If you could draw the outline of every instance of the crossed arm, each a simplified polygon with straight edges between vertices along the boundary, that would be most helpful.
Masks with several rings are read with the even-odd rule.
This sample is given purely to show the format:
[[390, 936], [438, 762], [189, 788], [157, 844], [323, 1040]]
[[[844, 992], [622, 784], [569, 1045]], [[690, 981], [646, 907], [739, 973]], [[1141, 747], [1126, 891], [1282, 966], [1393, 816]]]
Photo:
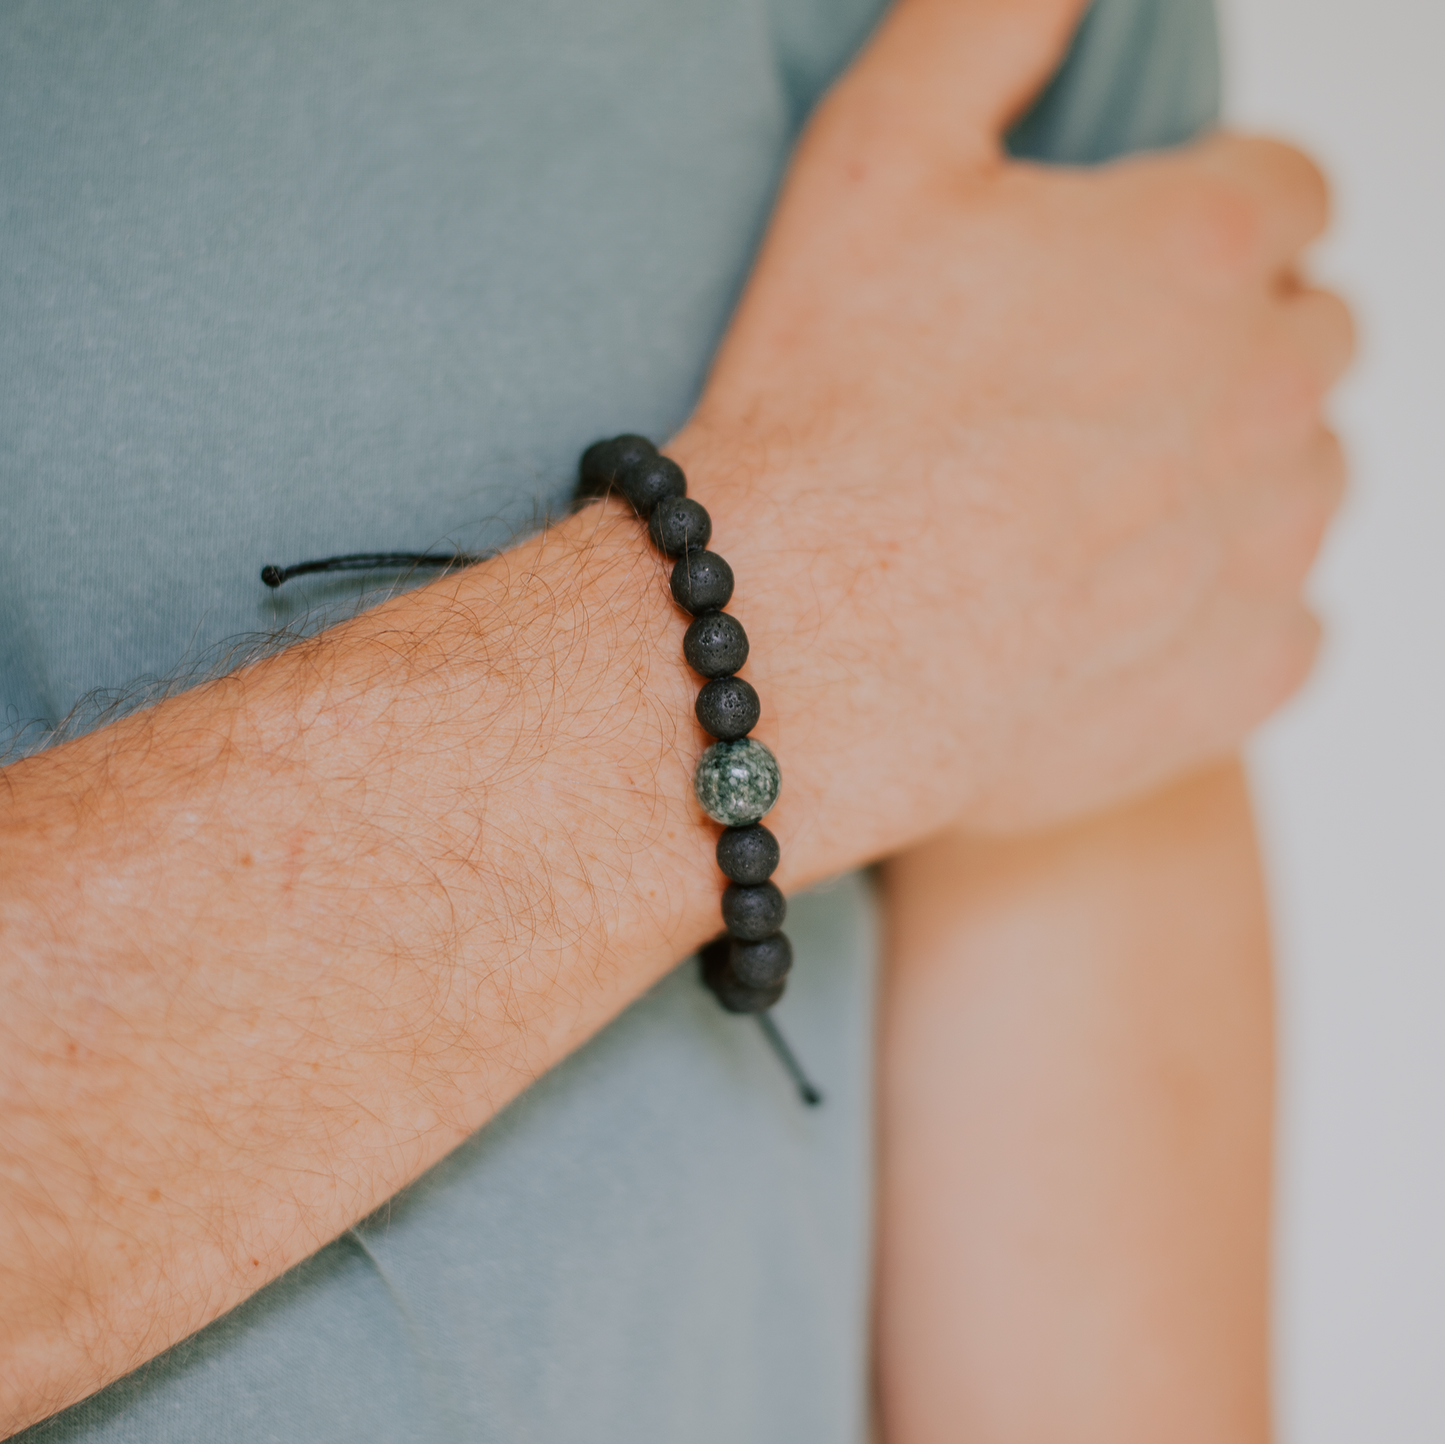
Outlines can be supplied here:
[[993, 842], [950, 831], [887, 864], [890, 938], [882, 1049], [878, 1363], [883, 1433], [889, 1444], [1137, 1443], [1264, 1444], [1270, 1437], [1268, 1318], [1272, 1017], [1267, 925], [1248, 799], [1239, 767], [1227, 764], [1104, 816], [1030, 837]]
[[[777, 813], [787, 888], [896, 852], [952, 823], [985, 830], [1044, 827], [1134, 794], [1226, 750], [1304, 675], [1315, 635], [1298, 588], [1339, 489], [1339, 462], [1318, 408], [1350, 345], [1339, 304], [1294, 282], [1294, 258], [1324, 220], [1318, 176], [1283, 147], [1227, 140], [1082, 176], [1002, 163], [996, 136], [1058, 55], [1072, 7], [906, 0], [811, 124], [757, 268], [694, 420], [672, 444], [741, 579], [739, 613], [754, 643], [748, 671], [772, 708], [758, 731], [788, 767]], [[676, 660], [683, 625], [634, 523], [606, 502], [485, 565], [395, 600], [306, 644], [5, 771], [0, 873], [3, 1015], [2, 1423], [12, 1429], [80, 1397], [229, 1308], [419, 1174], [711, 933], [715, 904], [710, 835], [689, 803], [691, 687]]]

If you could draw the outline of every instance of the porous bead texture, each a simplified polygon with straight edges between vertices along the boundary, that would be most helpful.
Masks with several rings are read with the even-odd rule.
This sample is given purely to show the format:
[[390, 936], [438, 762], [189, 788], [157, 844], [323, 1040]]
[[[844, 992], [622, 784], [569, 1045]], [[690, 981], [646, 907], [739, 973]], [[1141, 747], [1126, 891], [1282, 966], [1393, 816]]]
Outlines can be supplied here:
[[579, 460], [578, 498], [619, 491], [647, 523], [650, 538], [661, 554], [676, 559], [669, 578], [673, 599], [694, 616], [683, 641], [687, 663], [706, 680], [694, 707], [699, 724], [718, 741], [704, 751], [694, 770], [693, 787], [702, 810], [726, 829], [717, 843], [718, 867], [730, 881], [721, 903], [727, 933], [701, 951], [703, 981], [724, 1009], [739, 1014], [762, 1014], [780, 1000], [792, 962], [792, 948], [781, 929], [786, 917], [786, 899], [769, 879], [779, 863], [779, 845], [769, 830], [756, 824], [774, 805], [781, 789], [781, 772], [772, 751], [746, 736], [760, 719], [760, 699], [751, 685], [735, 675], [748, 659], [749, 641], [741, 624], [723, 612], [735, 589], [732, 570], [723, 558], [707, 550], [712, 524], [707, 510], [688, 496], [684, 471], [640, 435], [625, 434], [591, 444]]
[[647, 438], [634, 434], [626, 434], [594, 443], [582, 455], [579, 470], [579, 492], [584, 495], [596, 495], [604, 493], [618, 484], [620, 473], [627, 465], [656, 456], [656, 448]]
[[722, 557], [706, 550], [689, 553], [677, 561], [671, 573], [670, 585], [673, 596], [678, 605], [695, 615], [722, 609], [733, 595], [734, 579], [730, 566]]
[[731, 948], [736, 945], [722, 938], [705, 947], [701, 954], [703, 981], [724, 1009], [736, 1014], [752, 1014], [764, 1012], [778, 1002], [785, 989], [785, 978], [765, 987], [753, 987], [741, 981], [733, 971], [730, 960]]
[[729, 948], [728, 959], [730, 971], [744, 986], [755, 989], [767, 989], [782, 985], [792, 965], [792, 951], [790, 942], [784, 934], [779, 933], [761, 940], [751, 941], [734, 940]]
[[756, 886], [768, 881], [780, 862], [780, 848], [774, 835], [763, 825], [753, 825], [726, 829], [717, 840], [716, 855], [719, 868], [730, 881], [745, 886]]
[[742, 679], [732, 676], [712, 680], [701, 689], [695, 702], [695, 714], [702, 728], [715, 738], [730, 741], [745, 737], [757, 723], [760, 715], [760, 699], [751, 685]]
[[733, 938], [744, 941], [759, 941], [781, 932], [786, 916], [786, 901], [780, 890], [770, 882], [754, 886], [729, 885], [724, 892], [722, 902], [722, 916], [729, 933]]
[[659, 503], [671, 497], [686, 495], [686, 481], [682, 469], [668, 458], [654, 454], [652, 457], [633, 460], [621, 468], [617, 478], [617, 485], [639, 515], [647, 519]]
[[710, 817], [726, 826], [739, 826], [757, 821], [769, 811], [777, 800], [781, 785], [781, 773], [776, 759], [767, 747], [751, 738], [728, 742], [717, 742], [704, 751], [695, 768], [693, 783], [698, 802]]
[[721, 612], [711, 612], [696, 618], [689, 627], [684, 639], [684, 655], [689, 665], [700, 675], [710, 678], [729, 676], [741, 668], [748, 658], [749, 644], [745, 629], [733, 616]]
[[649, 519], [649, 533], [654, 544], [667, 556], [674, 557], [705, 548], [711, 536], [711, 521], [708, 513], [698, 502], [685, 496], [671, 496], [659, 502], [653, 510]]

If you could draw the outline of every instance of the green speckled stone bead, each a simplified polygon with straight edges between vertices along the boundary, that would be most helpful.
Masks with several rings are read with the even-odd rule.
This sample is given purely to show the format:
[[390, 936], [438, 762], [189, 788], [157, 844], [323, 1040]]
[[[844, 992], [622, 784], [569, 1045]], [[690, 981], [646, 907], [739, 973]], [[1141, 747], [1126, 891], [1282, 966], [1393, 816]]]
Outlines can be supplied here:
[[704, 811], [716, 821], [728, 826], [740, 826], [752, 823], [764, 816], [776, 802], [781, 787], [781, 772], [775, 757], [767, 747], [749, 737], [735, 741], [719, 742], [709, 747], [699, 758], [693, 780], [695, 794]]

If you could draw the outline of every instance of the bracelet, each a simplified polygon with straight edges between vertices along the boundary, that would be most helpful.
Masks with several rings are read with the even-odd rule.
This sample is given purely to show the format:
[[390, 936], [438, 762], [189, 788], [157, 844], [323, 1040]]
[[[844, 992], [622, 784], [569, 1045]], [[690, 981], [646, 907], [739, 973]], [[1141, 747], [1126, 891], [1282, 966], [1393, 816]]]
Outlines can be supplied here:
[[643, 436], [626, 434], [589, 445], [580, 459], [578, 493], [583, 499], [618, 492], [646, 524], [653, 544], [673, 562], [669, 586], [675, 603], [693, 617], [682, 643], [685, 660], [705, 681], [694, 704], [697, 721], [715, 741], [700, 755], [693, 774], [693, 791], [705, 814], [724, 827], [715, 847], [718, 866], [728, 881], [720, 902], [725, 933], [701, 950], [702, 981], [727, 1012], [755, 1015], [808, 1105], [822, 1102], [767, 1013], [782, 996], [793, 959], [791, 944], [782, 930], [787, 901], [770, 879], [780, 860], [779, 842], [760, 821], [775, 805], [781, 786], [781, 770], [772, 751], [748, 735], [759, 720], [762, 704], [753, 686], [736, 675], [750, 652], [742, 623], [724, 610], [733, 595], [734, 576], [726, 560], [708, 549], [712, 522], [703, 505], [688, 496], [684, 471]]
[[[776, 837], [759, 822], [778, 800], [782, 773], [770, 749], [748, 736], [760, 717], [760, 700], [750, 684], [736, 675], [747, 659], [750, 644], [741, 623], [723, 610], [731, 598], [735, 579], [725, 559], [707, 549], [712, 522], [705, 508], [687, 496], [684, 471], [644, 437], [629, 434], [593, 443], [580, 458], [579, 497], [599, 497], [618, 491], [646, 523], [655, 546], [674, 562], [669, 585], [675, 602], [693, 617], [682, 646], [687, 663], [706, 680], [694, 704], [698, 722], [716, 740], [700, 756], [693, 777], [693, 790], [706, 815], [724, 826], [716, 847], [717, 864], [728, 881], [720, 902], [725, 932], [700, 951], [703, 982], [727, 1012], [753, 1015], [807, 1105], [823, 1102], [768, 1013], [783, 994], [792, 962], [792, 947], [782, 930], [787, 901], [770, 879], [781, 857]], [[293, 577], [313, 573], [454, 568], [474, 565], [496, 553], [391, 552], [350, 554], [261, 569], [261, 581], [274, 590]]]

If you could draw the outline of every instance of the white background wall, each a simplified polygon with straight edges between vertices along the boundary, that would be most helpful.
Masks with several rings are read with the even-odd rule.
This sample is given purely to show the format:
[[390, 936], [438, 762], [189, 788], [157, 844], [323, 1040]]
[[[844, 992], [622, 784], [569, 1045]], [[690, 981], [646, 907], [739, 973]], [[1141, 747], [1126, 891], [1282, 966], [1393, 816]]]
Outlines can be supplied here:
[[1362, 362], [1339, 398], [1338, 421], [1354, 460], [1354, 492], [1317, 577], [1316, 594], [1332, 635], [1321, 668], [1304, 696], [1263, 735], [1253, 754], [1275, 896], [1282, 971], [1283, 1072], [1278, 1334], [1282, 1438], [1289, 1444], [1438, 1444], [1445, 1440], [1445, 7], [1436, 0], [1223, 0], [1231, 121], [1302, 141], [1331, 171], [1337, 190], [1337, 221], [1316, 268], [1358, 307]]

